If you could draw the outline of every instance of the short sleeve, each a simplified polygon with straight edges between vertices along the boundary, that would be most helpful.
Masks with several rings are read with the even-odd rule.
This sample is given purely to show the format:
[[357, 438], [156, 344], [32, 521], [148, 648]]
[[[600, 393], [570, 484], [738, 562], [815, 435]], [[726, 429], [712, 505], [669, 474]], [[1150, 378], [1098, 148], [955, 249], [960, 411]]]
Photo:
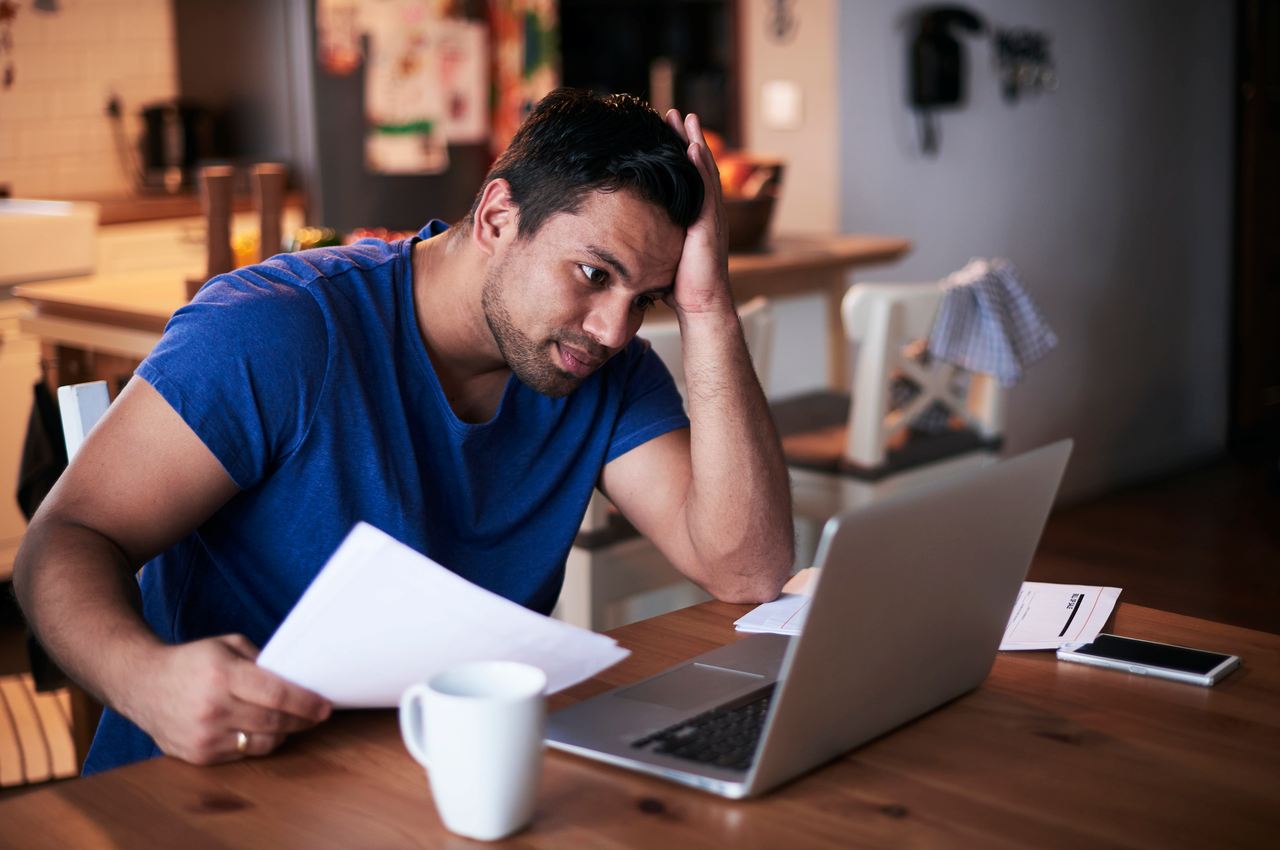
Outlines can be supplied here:
[[682, 400], [668, 369], [646, 340], [638, 337], [630, 342], [625, 352], [626, 361], [623, 372], [622, 402], [606, 456], [605, 463], [610, 462], [641, 444], [671, 431], [689, 427]]
[[302, 442], [313, 418], [327, 376], [330, 345], [325, 314], [307, 288], [267, 276], [261, 267], [251, 267], [212, 279], [189, 304], [178, 310], [168, 323], [161, 339], [136, 372], [159, 392], [217, 458], [240, 489], [251, 488], [273, 470]]

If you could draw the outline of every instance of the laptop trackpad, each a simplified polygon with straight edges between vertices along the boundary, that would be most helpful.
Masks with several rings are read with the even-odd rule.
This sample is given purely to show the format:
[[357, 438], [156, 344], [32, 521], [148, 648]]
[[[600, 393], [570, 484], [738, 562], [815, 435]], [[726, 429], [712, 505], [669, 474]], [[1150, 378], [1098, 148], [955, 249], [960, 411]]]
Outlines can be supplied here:
[[614, 696], [681, 710], [688, 710], [707, 702], [726, 697], [760, 684], [765, 677], [755, 674], [694, 663], [683, 666], [650, 680], [616, 692]]

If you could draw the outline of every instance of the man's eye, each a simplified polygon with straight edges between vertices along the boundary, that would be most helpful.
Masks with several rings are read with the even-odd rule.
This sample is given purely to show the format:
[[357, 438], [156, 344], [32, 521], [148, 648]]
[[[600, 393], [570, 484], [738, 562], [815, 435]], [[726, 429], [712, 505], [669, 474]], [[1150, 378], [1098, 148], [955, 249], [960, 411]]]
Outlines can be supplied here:
[[640, 295], [634, 301], [635, 307], [641, 312], [646, 311], [654, 305], [656, 299], [651, 295]]
[[590, 282], [597, 285], [603, 284], [607, 278], [607, 274], [603, 270], [584, 264], [579, 264], [579, 267]]

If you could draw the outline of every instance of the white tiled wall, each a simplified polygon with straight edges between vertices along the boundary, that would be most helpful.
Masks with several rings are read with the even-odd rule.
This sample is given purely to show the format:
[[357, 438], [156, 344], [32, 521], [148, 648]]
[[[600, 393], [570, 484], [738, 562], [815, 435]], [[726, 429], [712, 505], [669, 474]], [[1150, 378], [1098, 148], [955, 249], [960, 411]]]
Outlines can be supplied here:
[[141, 106], [176, 95], [177, 85], [171, 0], [59, 0], [57, 13], [38, 12], [30, 2], [20, 2], [12, 27], [15, 82], [9, 89], [0, 89], [0, 184], [8, 184], [14, 197], [78, 197], [125, 194], [130, 186], [114, 141], [112, 124], [105, 114], [109, 95], [114, 92], [121, 99], [126, 143], [136, 157]]

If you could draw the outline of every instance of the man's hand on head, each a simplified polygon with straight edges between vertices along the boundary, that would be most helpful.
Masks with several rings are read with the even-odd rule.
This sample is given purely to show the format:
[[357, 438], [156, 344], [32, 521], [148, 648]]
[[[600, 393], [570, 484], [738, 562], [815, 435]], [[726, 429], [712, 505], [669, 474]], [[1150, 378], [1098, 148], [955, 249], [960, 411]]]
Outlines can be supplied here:
[[310, 728], [328, 717], [332, 706], [321, 697], [256, 666], [257, 648], [241, 635], [225, 635], [174, 646], [157, 647], [130, 702], [120, 708], [151, 736], [165, 754], [199, 765], [215, 764], [248, 756], [266, 755], [276, 749], [289, 734]]
[[720, 177], [714, 158], [706, 142], [698, 116], [692, 113], [683, 116], [674, 108], [665, 114], [665, 119], [687, 145], [686, 153], [702, 177], [704, 188], [704, 200], [699, 216], [688, 229], [672, 292], [665, 299], [681, 319], [690, 315], [707, 313], [724, 314], [735, 310], [728, 278], [728, 243]]

